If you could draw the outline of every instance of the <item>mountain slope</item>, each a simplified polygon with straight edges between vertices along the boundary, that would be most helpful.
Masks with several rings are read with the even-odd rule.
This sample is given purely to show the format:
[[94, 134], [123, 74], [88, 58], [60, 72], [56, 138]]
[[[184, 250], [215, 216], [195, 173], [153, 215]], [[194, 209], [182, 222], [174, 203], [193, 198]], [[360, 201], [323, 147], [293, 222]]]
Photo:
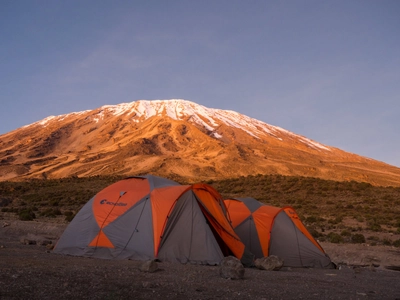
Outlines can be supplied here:
[[387, 185], [400, 186], [400, 169], [383, 163], [321, 144], [278, 127], [270, 125], [235, 112], [209, 108], [184, 100], [165, 100], [143, 101], [104, 106], [97, 109], [50, 117], [0, 136], [0, 180], [31, 178], [54, 178], [72, 176], [88, 176], [106, 174], [132, 175], [150, 173], [168, 177], [179, 176], [188, 178], [193, 181], [244, 176], [251, 174], [274, 174], [308, 176], [342, 181], [347, 180], [365, 181], [375, 185]]

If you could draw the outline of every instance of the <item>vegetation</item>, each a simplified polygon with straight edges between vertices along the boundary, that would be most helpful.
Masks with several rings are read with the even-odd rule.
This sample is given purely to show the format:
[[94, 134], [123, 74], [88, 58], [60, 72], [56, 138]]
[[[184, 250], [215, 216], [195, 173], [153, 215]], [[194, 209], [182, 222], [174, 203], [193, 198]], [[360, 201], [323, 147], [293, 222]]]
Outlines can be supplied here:
[[[294, 207], [311, 234], [320, 241], [328, 241], [334, 243], [364, 243], [369, 242], [373, 245], [383, 244], [398, 247], [400, 243], [394, 241], [400, 233], [400, 187], [376, 187], [367, 183], [351, 181], [347, 182], [339, 182], [307, 177], [295, 177], [276, 175], [258, 175], [226, 180], [207, 182], [212, 185], [226, 198], [252, 197], [268, 205], [281, 207], [288, 206]], [[366, 237], [378, 235], [382, 237], [371, 241]], [[239, 193], [234, 191], [240, 189]]]
[[[372, 245], [384, 244], [400, 247], [399, 237], [400, 231], [400, 187], [375, 187], [369, 184], [352, 181], [348, 182], [339, 182], [307, 177], [296, 177], [276, 175], [257, 175], [224, 180], [206, 182], [220, 192], [224, 199], [229, 198], [252, 197], [268, 205], [281, 207], [286, 206], [292, 206], [314, 237], [321, 241], [328, 241], [334, 243], [368, 243]], [[62, 219], [69, 222], [84, 204], [103, 188], [121, 179], [121, 177], [103, 176], [96, 176], [83, 178], [72, 177], [68, 178], [45, 180], [34, 179], [21, 182], [0, 181], [0, 207], [1, 213], [10, 213], [22, 220], [30, 220], [42, 218]], [[184, 180], [177, 180], [184, 185]]]

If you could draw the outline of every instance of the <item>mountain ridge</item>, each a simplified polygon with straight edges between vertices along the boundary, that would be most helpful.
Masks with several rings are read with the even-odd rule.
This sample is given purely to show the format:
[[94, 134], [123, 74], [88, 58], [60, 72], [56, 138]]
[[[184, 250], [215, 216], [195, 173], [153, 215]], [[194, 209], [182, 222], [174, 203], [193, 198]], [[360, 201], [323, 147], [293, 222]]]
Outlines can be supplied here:
[[276, 174], [315, 177], [342, 181], [351, 180], [368, 182], [374, 185], [389, 185], [400, 186], [400, 169], [393, 166], [322, 144], [279, 127], [268, 124], [233, 111], [208, 108], [190, 101], [178, 99], [170, 100], [142, 100], [114, 105], [106, 105], [95, 109], [48, 117], [0, 136], [0, 180], [15, 180], [27, 178], [56, 178], [72, 176], [85, 176], [114, 174], [131, 175], [150, 173], [166, 177], [175, 175], [189, 178], [194, 181], [222, 178], [231, 178], [253, 174]]

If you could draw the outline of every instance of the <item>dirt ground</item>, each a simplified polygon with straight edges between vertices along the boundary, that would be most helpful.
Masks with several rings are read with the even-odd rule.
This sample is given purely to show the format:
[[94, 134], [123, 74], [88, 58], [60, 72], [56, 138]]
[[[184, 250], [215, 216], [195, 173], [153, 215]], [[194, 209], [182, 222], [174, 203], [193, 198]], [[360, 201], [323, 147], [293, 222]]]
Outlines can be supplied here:
[[[348, 244], [335, 244], [323, 243], [322, 245], [332, 260], [338, 265], [338, 269], [329, 270], [284, 268], [279, 271], [264, 271], [249, 267], [245, 271], [245, 278], [240, 280], [232, 280], [220, 278], [218, 266], [185, 265], [163, 262], [158, 263], [159, 270], [153, 273], [142, 272], [138, 269], [144, 262], [124, 260], [105, 260], [58, 255], [53, 253], [44, 245], [38, 245], [45, 240], [55, 242], [62, 233], [66, 225], [43, 222], [25, 222], [14, 220], [8, 221], [0, 220], [0, 299], [185, 299], [400, 299], [400, 272], [393, 270], [400, 266], [400, 249], [391, 247]], [[25, 240], [37, 241], [37, 245], [21, 243]]]

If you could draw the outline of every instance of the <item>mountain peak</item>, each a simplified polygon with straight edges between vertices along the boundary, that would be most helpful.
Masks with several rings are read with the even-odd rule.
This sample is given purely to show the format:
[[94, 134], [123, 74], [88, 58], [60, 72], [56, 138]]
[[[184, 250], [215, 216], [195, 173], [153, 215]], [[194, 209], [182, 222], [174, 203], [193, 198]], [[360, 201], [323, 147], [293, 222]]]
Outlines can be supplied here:
[[169, 100], [142, 100], [114, 105], [105, 105], [96, 109], [49, 117], [1, 136], [0, 145], [0, 180], [37, 177], [54, 178], [70, 176], [86, 176], [108, 174], [119, 174], [130, 175], [152, 173], [167, 177], [174, 174], [195, 180], [215, 178], [229, 178], [254, 174], [275, 174], [318, 177], [339, 180], [350, 180], [365, 181], [378, 185], [400, 185], [400, 170], [392, 166], [324, 145], [276, 126], [265, 123], [234, 111], [210, 108], [182, 99]]
[[[128, 103], [122, 103], [115, 105], [105, 105], [95, 110], [96, 113], [92, 115], [92, 120], [97, 123], [100, 120], [104, 119], [106, 114], [111, 115], [116, 117], [125, 116], [132, 122], [137, 123], [155, 116], [162, 117], [168, 117], [174, 120], [180, 121], [184, 120], [202, 127], [208, 131], [208, 133], [218, 139], [223, 137], [218, 129], [222, 124], [242, 130], [251, 136], [257, 139], [261, 139], [266, 134], [279, 140], [283, 140], [283, 136], [289, 136], [297, 139], [310, 147], [321, 150], [330, 151], [330, 147], [324, 145], [276, 126], [271, 125], [231, 110], [226, 110], [210, 108], [198, 104], [194, 102], [182, 99], [171, 99], [169, 100], [139, 100]], [[32, 124], [46, 126], [47, 122], [58, 120], [63, 120], [68, 117], [75, 117], [92, 111], [87, 110], [80, 112], [75, 112], [68, 114], [57, 116], [51, 116]]]

